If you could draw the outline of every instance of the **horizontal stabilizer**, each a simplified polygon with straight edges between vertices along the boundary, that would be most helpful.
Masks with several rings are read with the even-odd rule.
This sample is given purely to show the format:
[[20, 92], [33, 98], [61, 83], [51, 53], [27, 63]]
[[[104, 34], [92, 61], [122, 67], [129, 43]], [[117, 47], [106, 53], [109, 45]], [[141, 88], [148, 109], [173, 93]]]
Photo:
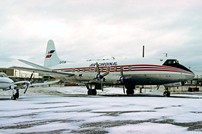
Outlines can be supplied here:
[[68, 77], [73, 76], [75, 75], [73, 73], [69, 73], [61, 71], [60, 71], [49, 69], [45, 70], [47, 69], [42, 69], [32, 68], [22, 67], [14, 66], [9, 68], [14, 69], [25, 71], [34, 72], [39, 73], [44, 75], [53, 76], [51, 75], [58, 76], [70, 76]]
[[50, 70], [52, 70], [48, 68], [34, 63], [24, 60], [20, 59], [17, 59], [20, 61], [26, 64], [38, 69]]

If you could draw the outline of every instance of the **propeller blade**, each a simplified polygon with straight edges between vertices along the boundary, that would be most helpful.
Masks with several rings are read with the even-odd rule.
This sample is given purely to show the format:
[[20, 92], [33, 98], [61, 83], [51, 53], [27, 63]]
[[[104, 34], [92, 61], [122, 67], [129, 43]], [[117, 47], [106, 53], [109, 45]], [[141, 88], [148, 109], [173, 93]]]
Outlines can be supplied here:
[[33, 76], [34, 72], [33, 72], [30, 77], [28, 82], [26, 84], [26, 90], [25, 88], [24, 95], [26, 93], [28, 89]]
[[125, 86], [123, 84], [123, 92], [125, 95]]
[[101, 79], [100, 78], [101, 89], [103, 92], [103, 83]]
[[122, 77], [124, 77], [123, 72], [123, 66], [121, 66], [120, 71]]
[[30, 82], [33, 76], [34, 72], [33, 72], [30, 77], [29, 79], [29, 83]]
[[100, 71], [98, 62], [96, 62], [96, 70], [95, 70], [99, 75], [100, 73]]
[[124, 78], [125, 80], [123, 72], [123, 67], [121, 65], [120, 70], [121, 78], [120, 76], [120, 81], [124, 86]]
[[122, 65], [120, 69], [121, 76], [120, 80], [123, 85], [123, 92], [125, 95], [125, 89], [124, 80], [123, 67]]
[[24, 95], [26, 93], [29, 86], [29, 83], [26, 83], [26, 88], [24, 92]]
[[103, 89], [103, 82], [105, 78], [103, 77], [107, 75], [108, 75], [110, 71], [110, 67], [107, 67], [107, 72], [106, 72], [102, 74], [101, 74], [98, 62], [96, 62], [95, 72], [97, 72], [96, 78], [94, 78], [98, 81], [99, 81], [102, 91]]

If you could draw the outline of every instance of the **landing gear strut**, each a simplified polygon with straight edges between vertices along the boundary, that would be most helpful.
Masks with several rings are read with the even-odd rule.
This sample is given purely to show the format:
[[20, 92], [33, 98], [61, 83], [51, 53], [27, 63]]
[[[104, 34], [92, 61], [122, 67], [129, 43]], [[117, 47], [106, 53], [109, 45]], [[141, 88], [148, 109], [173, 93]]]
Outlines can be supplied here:
[[19, 89], [16, 89], [16, 93], [13, 93], [13, 95], [11, 97], [12, 100], [15, 100], [19, 98]]

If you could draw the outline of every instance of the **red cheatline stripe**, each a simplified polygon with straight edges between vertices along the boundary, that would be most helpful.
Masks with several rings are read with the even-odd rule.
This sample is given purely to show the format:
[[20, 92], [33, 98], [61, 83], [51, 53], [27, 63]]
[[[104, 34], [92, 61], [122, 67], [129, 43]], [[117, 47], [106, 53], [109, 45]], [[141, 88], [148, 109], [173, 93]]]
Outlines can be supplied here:
[[[137, 67], [132, 66], [130, 67], [128, 67], [132, 69], [130, 71], [127, 67], [127, 69], [123, 70], [126, 72], [130, 72], [129, 71], [133, 72], [148, 71], [154, 71], [169, 72], [174, 72], [187, 73], [192, 74], [191, 72], [181, 69], [173, 67], [167, 66], [158, 66], [158, 67], [155, 65], [151, 65], [154, 67], [150, 67], [146, 66], [148, 67], [143, 66], [145, 67], [140, 67], [140, 66], [136, 68]], [[70, 68], [56, 69], [58, 70], [73, 71], [73, 70], [76, 71], [81, 70], [90, 71], [94, 71], [95, 69], [95, 67], [85, 67], [81, 68]], [[120, 72], [120, 67], [122, 66], [116, 66], [115, 65], [116, 69], [112, 67], [110, 68], [110, 72]], [[106, 69], [105, 68], [100, 71], [102, 72], [106, 72]]]

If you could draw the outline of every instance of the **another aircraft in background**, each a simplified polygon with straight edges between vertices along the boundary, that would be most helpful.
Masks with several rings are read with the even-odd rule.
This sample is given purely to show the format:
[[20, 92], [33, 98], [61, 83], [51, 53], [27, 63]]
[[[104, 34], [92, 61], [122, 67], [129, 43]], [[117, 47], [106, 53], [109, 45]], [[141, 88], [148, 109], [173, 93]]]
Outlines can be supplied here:
[[55, 84], [59, 82], [59, 80], [52, 81], [48, 82], [40, 83], [35, 83], [33, 84], [30, 82], [32, 78], [33, 74], [31, 74], [31, 78], [30, 76], [29, 81], [19, 81], [15, 82], [6, 75], [5, 73], [1, 72], [0, 73], [0, 89], [3, 89], [4, 91], [9, 90], [13, 90], [13, 95], [11, 97], [12, 100], [15, 100], [19, 98], [19, 89], [20, 91], [21, 87], [25, 87], [24, 95], [26, 93], [28, 88], [30, 87], [39, 86], [48, 85]]
[[[1, 72], [0, 73], [0, 89], [7, 90], [13, 90], [13, 95], [11, 97], [12, 100], [17, 100], [15, 99], [19, 98], [19, 87], [17, 86], [21, 85], [25, 85], [26, 87], [24, 92], [25, 94], [30, 84], [30, 81], [25, 81], [21, 81], [15, 82], [6, 75], [5, 73]], [[30, 80], [31, 80], [32, 75], [31, 74]]]
[[[57, 55], [54, 43], [52, 40], [49, 40], [47, 46], [44, 64], [44, 66], [39, 65], [25, 60], [20, 60], [20, 61], [35, 68], [19, 67], [11, 67], [16, 69], [34, 72], [36, 72], [58, 78], [64, 81], [72, 82], [77, 83], [81, 83], [85, 84], [88, 90], [88, 95], [96, 95], [98, 90], [103, 90], [104, 85], [123, 85], [123, 90], [125, 94], [125, 87], [127, 95], [131, 95], [134, 94], [134, 90], [137, 85], [161, 85], [170, 84], [178, 82], [183, 83], [194, 78], [194, 73], [189, 69], [182, 65], [175, 59], [167, 59], [162, 65], [143, 63], [139, 64], [135, 63], [135, 59], [131, 60], [126, 59], [122, 60], [118, 60], [114, 58], [108, 59], [94, 60], [90, 60], [82, 62], [77, 62], [77, 63], [62, 61]], [[170, 96], [170, 93], [167, 87], [164, 93], [164, 96]]]

